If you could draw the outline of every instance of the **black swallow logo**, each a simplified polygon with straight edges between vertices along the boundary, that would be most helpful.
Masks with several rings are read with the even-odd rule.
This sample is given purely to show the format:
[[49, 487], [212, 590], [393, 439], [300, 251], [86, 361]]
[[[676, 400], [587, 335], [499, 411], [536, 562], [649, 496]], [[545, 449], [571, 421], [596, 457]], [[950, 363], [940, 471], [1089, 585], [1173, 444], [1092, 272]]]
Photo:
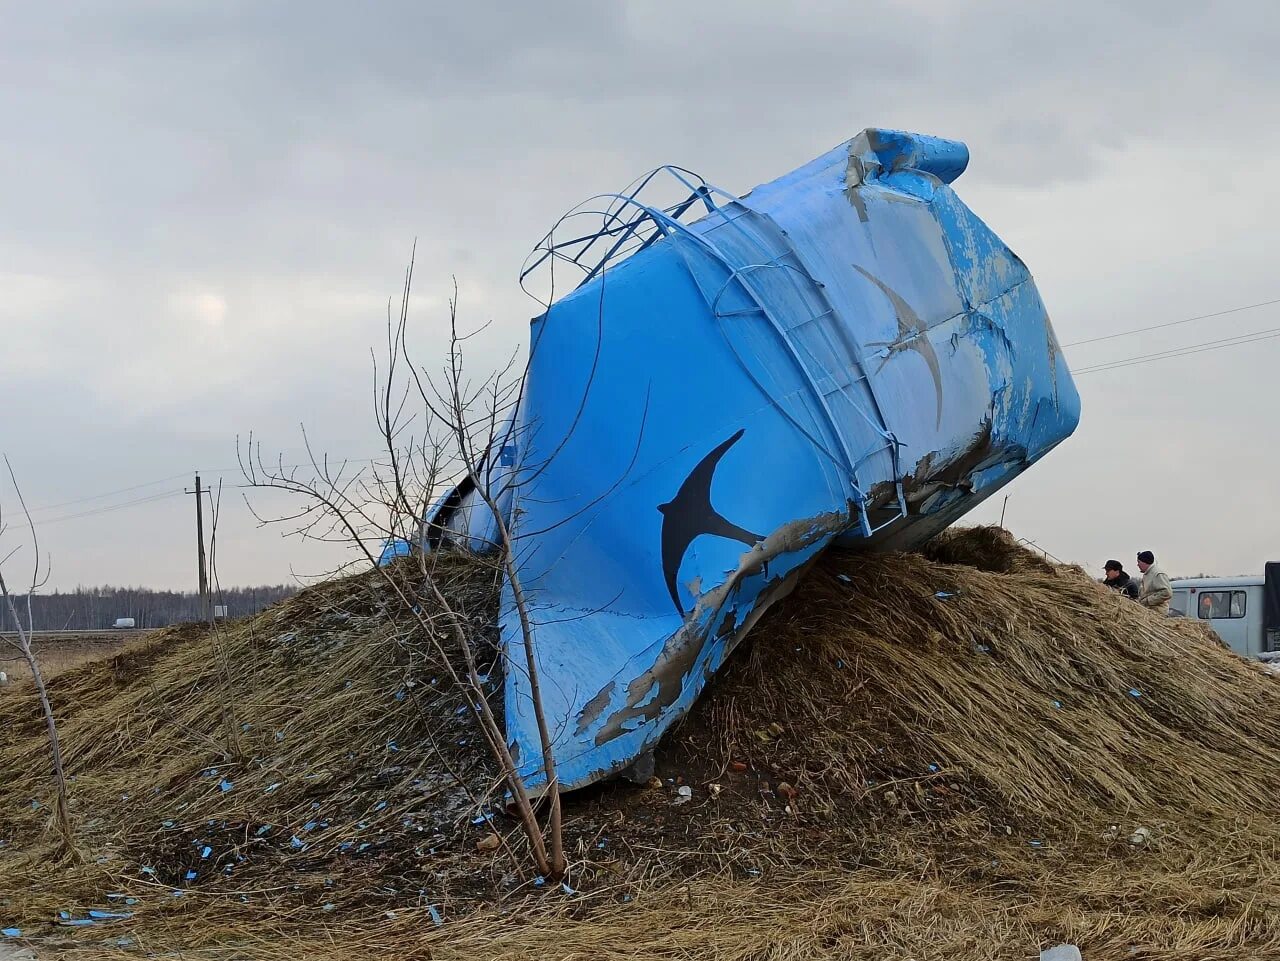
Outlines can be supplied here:
[[665, 579], [677, 611], [683, 616], [685, 612], [679, 598], [677, 580], [680, 565], [691, 542], [697, 537], [704, 534], [732, 539], [752, 547], [765, 538], [732, 523], [718, 513], [711, 503], [711, 486], [715, 470], [723, 456], [745, 433], [741, 429], [703, 458], [683, 482], [673, 499], [668, 503], [659, 505], [658, 510], [664, 515], [661, 533], [661, 552]]
[[936, 426], [940, 424], [942, 409], [942, 386], [939, 360], [929, 339], [927, 326], [910, 305], [895, 291], [860, 266], [855, 264], [854, 268], [881, 290], [890, 301], [894, 309], [898, 328], [898, 336], [892, 341], [869, 343], [869, 347], [888, 347], [888, 352], [877, 369], [877, 374], [895, 354], [908, 350], [915, 350], [926, 362], [934, 382], [936, 397]]

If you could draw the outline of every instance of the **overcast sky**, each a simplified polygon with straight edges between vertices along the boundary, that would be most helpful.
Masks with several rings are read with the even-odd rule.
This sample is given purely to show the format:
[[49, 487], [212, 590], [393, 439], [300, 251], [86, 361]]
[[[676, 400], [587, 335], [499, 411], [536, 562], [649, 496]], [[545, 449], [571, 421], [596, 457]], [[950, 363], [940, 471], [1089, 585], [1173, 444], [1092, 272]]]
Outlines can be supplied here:
[[[1133, 3], [665, 3], [168, 3], [0, 3], [0, 449], [10, 455], [52, 554], [55, 586], [108, 582], [187, 588], [195, 586], [193, 499], [177, 495], [82, 517], [77, 514], [182, 490], [194, 471], [235, 483], [235, 436], [252, 430], [271, 447], [296, 456], [301, 422], [320, 447], [361, 458], [376, 453], [369, 406], [369, 355], [416, 238], [418, 254], [415, 330], [424, 353], [440, 346], [443, 299], [456, 275], [464, 318], [491, 322], [477, 364], [524, 340], [534, 308], [515, 282], [524, 255], [564, 209], [665, 162], [679, 163], [738, 193], [781, 174], [871, 125], [904, 128], [966, 140], [973, 160], [955, 188], [1032, 269], [1063, 343], [1278, 298], [1274, 158], [1280, 154], [1278, 33], [1271, 3]], [[1280, 451], [1269, 403], [1280, 351], [1276, 340], [1079, 377], [1085, 413], [1078, 433], [1009, 488], [1008, 525], [1060, 557], [1092, 566], [1151, 547], [1172, 572], [1250, 573], [1280, 555]], [[334, 554], [256, 528], [237, 491], [226, 494], [218, 560], [223, 583], [279, 582], [327, 568]], [[1280, 304], [1066, 351], [1078, 367], [1280, 326]]]

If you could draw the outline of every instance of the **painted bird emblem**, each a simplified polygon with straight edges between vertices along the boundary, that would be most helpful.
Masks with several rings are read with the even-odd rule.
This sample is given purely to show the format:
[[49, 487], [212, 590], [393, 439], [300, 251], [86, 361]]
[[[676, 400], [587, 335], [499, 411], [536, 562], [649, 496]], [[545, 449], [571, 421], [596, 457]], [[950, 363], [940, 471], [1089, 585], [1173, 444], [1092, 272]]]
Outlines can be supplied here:
[[935, 386], [936, 406], [936, 426], [940, 425], [943, 401], [940, 364], [934, 348], [928, 336], [928, 327], [911, 306], [894, 290], [860, 266], [854, 263], [854, 268], [877, 287], [889, 300], [894, 309], [898, 330], [898, 336], [892, 341], [868, 343], [869, 347], [888, 349], [877, 370], [877, 374], [896, 354], [910, 350], [917, 352], [927, 364]]
[[716, 468], [725, 454], [746, 432], [740, 428], [736, 433], [716, 447], [698, 463], [684, 481], [671, 501], [657, 506], [663, 517], [661, 532], [661, 556], [666, 583], [677, 610], [683, 617], [685, 613], [678, 594], [678, 570], [689, 546], [696, 537], [704, 534], [736, 540], [751, 547], [765, 538], [731, 522], [718, 513], [711, 503], [711, 486]]

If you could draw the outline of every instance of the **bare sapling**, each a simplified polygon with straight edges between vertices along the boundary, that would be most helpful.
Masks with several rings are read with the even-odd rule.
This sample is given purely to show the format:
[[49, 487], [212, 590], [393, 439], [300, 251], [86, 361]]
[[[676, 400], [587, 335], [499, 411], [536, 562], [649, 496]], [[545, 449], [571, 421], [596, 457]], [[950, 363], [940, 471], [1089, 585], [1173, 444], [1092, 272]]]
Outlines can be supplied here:
[[[0, 595], [14, 628], [13, 636], [0, 635], [6, 644], [16, 649], [25, 662], [32, 678], [45, 723], [55, 791], [54, 822], [64, 855], [78, 858], [70, 814], [66, 774], [59, 733], [42, 670], [34, 648], [34, 627], [31, 598], [48, 580], [50, 566], [48, 562], [41, 565], [37, 532], [7, 454], [4, 460], [17, 499], [22, 509], [30, 537], [30, 546], [33, 556], [31, 581], [24, 598], [17, 597], [12, 593], [4, 576], [4, 564], [21, 551], [21, 544], [0, 559]], [[0, 508], [0, 540], [7, 528]]]
[[[401, 607], [417, 622], [438, 666], [462, 694], [509, 796], [509, 806], [527, 840], [533, 869], [550, 880], [566, 874], [561, 811], [550, 731], [542, 707], [535, 653], [534, 626], [516, 565], [512, 534], [499, 508], [500, 490], [491, 489], [491, 456], [522, 388], [522, 376], [510, 376], [515, 361], [477, 384], [469, 384], [463, 376], [461, 344], [466, 337], [458, 333], [456, 289], [449, 306], [449, 352], [444, 382], [438, 391], [431, 377], [414, 365], [407, 352], [408, 308], [413, 266], [409, 263], [398, 314], [388, 309], [385, 369], [374, 359], [374, 409], [382, 451], [377, 459], [360, 467], [316, 454], [303, 428], [307, 463], [301, 467], [267, 463], [251, 435], [239, 455], [247, 486], [286, 491], [301, 498], [302, 506], [290, 515], [257, 517], [261, 523], [287, 523], [301, 537], [344, 543], [354, 550], [359, 561], [377, 571]], [[428, 510], [440, 494], [468, 475], [476, 481], [481, 500], [498, 521], [496, 552], [476, 562], [489, 563], [506, 578], [515, 595], [524, 649], [520, 670], [528, 670], [540, 736], [548, 807], [548, 827], [540, 825], [535, 802], [519, 771], [502, 726], [489, 701], [467, 613], [456, 606], [436, 575], [442, 555], [433, 542], [441, 532], [432, 529]], [[418, 584], [407, 583], [402, 573], [379, 563], [382, 545], [399, 541], [410, 544]]]

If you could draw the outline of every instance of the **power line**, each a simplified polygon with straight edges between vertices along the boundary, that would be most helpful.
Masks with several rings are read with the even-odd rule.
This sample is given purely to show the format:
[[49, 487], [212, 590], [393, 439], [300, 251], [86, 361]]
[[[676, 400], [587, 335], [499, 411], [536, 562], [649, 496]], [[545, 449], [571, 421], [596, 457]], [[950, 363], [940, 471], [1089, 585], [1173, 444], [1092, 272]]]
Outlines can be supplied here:
[[39, 521], [38, 525], [42, 528], [49, 525], [71, 520], [81, 519], [139, 506], [179, 496], [185, 496], [185, 492], [180, 490], [150, 495], [142, 498], [80, 512]]
[[1225, 338], [1149, 354], [1125, 358], [1078, 369], [1072, 371], [1073, 376], [1118, 369], [1193, 354], [1272, 339], [1280, 337], [1280, 326], [1230, 338]]
[[57, 503], [37, 506], [31, 508], [32, 513], [50, 510], [106, 498], [139, 490], [187, 476], [188, 472], [184, 472], [174, 475], [99, 494], [91, 495]]
[[1280, 299], [1275, 299], [1178, 320], [1144, 327], [1127, 330], [1061, 345], [1063, 349], [1104, 341], [1140, 333], [1168, 328], [1201, 320], [1224, 316], [1231, 314], [1255, 309], [1280, 303]]

